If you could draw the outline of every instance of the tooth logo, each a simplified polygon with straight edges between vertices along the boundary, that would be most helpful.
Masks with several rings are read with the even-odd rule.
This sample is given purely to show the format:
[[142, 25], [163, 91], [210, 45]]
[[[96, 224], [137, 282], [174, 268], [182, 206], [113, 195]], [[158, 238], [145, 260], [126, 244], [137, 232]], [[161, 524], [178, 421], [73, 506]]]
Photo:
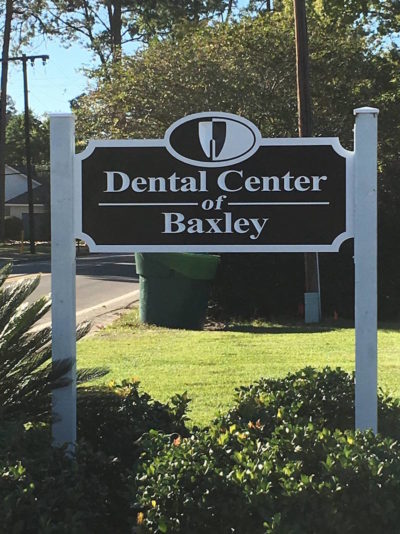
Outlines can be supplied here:
[[198, 166], [207, 167], [221, 167], [234, 164], [247, 159], [257, 151], [261, 138], [259, 130], [249, 121], [233, 114], [210, 112], [188, 115], [174, 124], [167, 130], [165, 137], [165, 144], [168, 151], [178, 160]]
[[226, 120], [216, 119], [212, 119], [208, 121], [202, 121], [198, 123], [199, 131], [199, 137], [201, 145], [206, 156], [213, 161], [219, 161], [220, 154], [225, 144], [226, 138], [227, 123]]

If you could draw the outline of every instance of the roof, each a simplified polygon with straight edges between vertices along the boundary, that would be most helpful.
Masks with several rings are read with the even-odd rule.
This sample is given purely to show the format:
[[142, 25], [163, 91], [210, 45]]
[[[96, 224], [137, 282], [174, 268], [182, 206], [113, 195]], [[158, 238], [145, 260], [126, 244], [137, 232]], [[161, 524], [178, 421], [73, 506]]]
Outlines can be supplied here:
[[[33, 189], [33, 204], [45, 204], [49, 202], [49, 191], [45, 186], [41, 185]], [[24, 193], [12, 198], [5, 202], [5, 205], [26, 205], [29, 203], [28, 198], [28, 192], [24, 192]]]
[[[18, 170], [6, 164], [5, 167], [5, 205], [28, 205], [28, 180], [26, 175]], [[45, 188], [36, 180], [32, 179], [33, 194], [34, 204], [43, 204], [49, 202], [49, 195]]]
[[[26, 180], [27, 180], [27, 175], [12, 167], [7, 164], [5, 164], [5, 175], [8, 176], [17, 176]], [[33, 187], [37, 187], [41, 185], [37, 180], [32, 179]]]

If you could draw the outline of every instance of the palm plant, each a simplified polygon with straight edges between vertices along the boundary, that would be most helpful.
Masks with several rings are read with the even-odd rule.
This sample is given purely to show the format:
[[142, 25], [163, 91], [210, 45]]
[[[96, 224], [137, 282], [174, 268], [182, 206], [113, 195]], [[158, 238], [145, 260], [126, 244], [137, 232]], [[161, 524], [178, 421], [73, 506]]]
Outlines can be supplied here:
[[[11, 283], [6, 283], [12, 268], [12, 264], [8, 264], [0, 270], [0, 423], [18, 419], [26, 421], [42, 421], [48, 419], [50, 412], [50, 399], [52, 390], [66, 385], [69, 381], [65, 376], [72, 366], [71, 359], [62, 360], [56, 363], [51, 361], [52, 350], [51, 343], [51, 328], [32, 329], [35, 323], [49, 310], [51, 303], [49, 295], [42, 297], [32, 303], [25, 302], [39, 284], [40, 276]], [[104, 368], [79, 370], [77, 374], [77, 383], [83, 383], [108, 373]], [[85, 335], [91, 326], [88, 322], [77, 327], [77, 340]]]

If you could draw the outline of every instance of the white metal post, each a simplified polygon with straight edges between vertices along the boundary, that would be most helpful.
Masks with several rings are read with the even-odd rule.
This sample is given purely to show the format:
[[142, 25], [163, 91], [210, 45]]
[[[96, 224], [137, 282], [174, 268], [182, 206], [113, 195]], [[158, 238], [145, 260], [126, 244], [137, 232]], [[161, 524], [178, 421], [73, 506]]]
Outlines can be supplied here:
[[355, 428], [361, 430], [371, 429], [377, 433], [377, 118], [379, 110], [375, 108], [363, 107], [354, 110], [355, 118], [355, 223], [354, 229], [355, 235], [354, 245], [355, 277], [355, 318], [356, 340], [356, 372], [355, 395]]
[[52, 284], [52, 352], [53, 362], [65, 359], [72, 359], [72, 368], [68, 375], [70, 381], [67, 386], [53, 391], [53, 420], [52, 433], [54, 446], [61, 446], [67, 444], [70, 451], [74, 450], [76, 438], [76, 319], [75, 286], [76, 267], [74, 229], [73, 161], [75, 152], [74, 125], [74, 114], [55, 114], [50, 116], [50, 148], [51, 170], [51, 262]]

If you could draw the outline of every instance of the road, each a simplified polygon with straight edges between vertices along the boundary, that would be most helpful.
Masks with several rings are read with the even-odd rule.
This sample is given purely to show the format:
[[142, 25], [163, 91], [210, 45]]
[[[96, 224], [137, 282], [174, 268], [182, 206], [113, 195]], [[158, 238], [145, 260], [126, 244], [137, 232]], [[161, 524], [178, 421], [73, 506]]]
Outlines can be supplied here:
[[[125, 308], [138, 301], [139, 295], [139, 288], [138, 277], [135, 271], [133, 255], [104, 254], [98, 255], [91, 254], [77, 258], [76, 297], [77, 321], [89, 320], [94, 322], [95, 329], [108, 323], [115, 315], [116, 311]], [[29, 299], [31, 301], [38, 297], [51, 292], [51, 271], [49, 259], [35, 259], [35, 261], [14, 262], [12, 279], [17, 280], [41, 272], [41, 283]], [[40, 320], [40, 324], [49, 324], [51, 319], [50, 312]]]

